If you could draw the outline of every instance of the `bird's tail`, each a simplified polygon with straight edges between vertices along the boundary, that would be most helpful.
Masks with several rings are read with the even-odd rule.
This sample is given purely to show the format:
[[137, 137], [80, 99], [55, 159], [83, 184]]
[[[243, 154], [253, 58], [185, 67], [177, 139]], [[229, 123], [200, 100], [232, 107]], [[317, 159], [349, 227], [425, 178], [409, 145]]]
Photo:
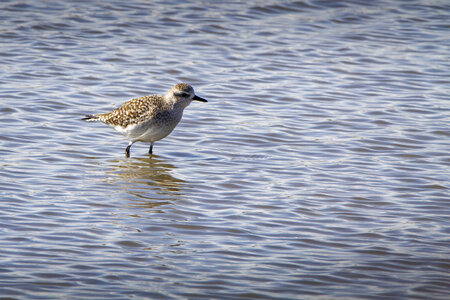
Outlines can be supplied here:
[[83, 120], [91, 122], [100, 121], [99, 117], [95, 115], [85, 115], [87, 116], [81, 119], [82, 120]]

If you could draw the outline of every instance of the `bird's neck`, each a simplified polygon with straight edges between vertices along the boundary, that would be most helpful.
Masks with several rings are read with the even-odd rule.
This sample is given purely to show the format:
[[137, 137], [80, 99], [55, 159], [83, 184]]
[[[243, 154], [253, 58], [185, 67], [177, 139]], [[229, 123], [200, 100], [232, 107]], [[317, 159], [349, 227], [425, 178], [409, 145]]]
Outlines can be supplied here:
[[171, 104], [174, 110], [178, 110], [182, 111], [189, 105], [191, 101], [187, 100], [175, 101], [173, 98]]

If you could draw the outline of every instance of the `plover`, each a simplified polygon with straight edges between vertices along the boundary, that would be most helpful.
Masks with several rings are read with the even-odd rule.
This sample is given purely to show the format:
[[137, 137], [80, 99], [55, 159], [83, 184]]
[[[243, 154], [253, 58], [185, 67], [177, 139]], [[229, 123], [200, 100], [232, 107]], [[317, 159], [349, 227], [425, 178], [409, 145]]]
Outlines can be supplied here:
[[145, 96], [133, 99], [126, 102], [112, 112], [89, 115], [82, 119], [88, 121], [100, 121], [112, 127], [130, 141], [125, 150], [125, 155], [129, 158], [131, 146], [136, 142], [150, 143], [149, 154], [153, 154], [153, 146], [155, 142], [164, 138], [170, 134], [182, 118], [183, 110], [194, 100], [204, 102], [208, 101], [194, 94], [194, 89], [189, 85], [184, 83], [180, 83], [173, 86], [166, 95], [153, 95]]

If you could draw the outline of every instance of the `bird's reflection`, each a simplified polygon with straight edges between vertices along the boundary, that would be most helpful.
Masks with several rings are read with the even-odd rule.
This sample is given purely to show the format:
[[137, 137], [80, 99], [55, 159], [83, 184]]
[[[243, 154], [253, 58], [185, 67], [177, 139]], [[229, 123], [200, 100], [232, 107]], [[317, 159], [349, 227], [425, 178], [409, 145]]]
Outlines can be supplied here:
[[153, 156], [142, 158], [131, 158], [115, 159], [110, 161], [108, 175], [108, 181], [118, 186], [124, 191], [131, 196], [129, 205], [134, 207], [149, 208], [153, 209], [160, 206], [169, 204], [176, 200], [181, 196], [182, 185], [186, 182], [171, 175], [171, 174], [176, 167], [158, 156], [152, 155]]

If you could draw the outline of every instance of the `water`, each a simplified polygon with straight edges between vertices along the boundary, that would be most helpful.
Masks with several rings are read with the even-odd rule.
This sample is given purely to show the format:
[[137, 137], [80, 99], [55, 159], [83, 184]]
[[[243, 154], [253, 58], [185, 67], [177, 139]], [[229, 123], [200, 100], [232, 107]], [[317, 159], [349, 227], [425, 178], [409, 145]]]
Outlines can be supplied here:
[[[0, 73], [0, 200], [0, 296], [10, 299], [353, 299], [448, 299], [450, 286], [449, 172], [450, 8], [448, 1], [261, 1], [216, 3], [164, 1], [149, 4], [144, 1], [53, 1], [3, 1], [0, 5]], [[134, 144], [131, 159], [123, 157], [127, 142], [109, 127], [80, 121], [84, 114], [107, 111], [136, 96], [165, 92], [176, 82], [189, 82], [208, 103], [194, 103], [186, 109], [183, 120], [169, 137], [155, 144], [155, 156], [147, 157], [148, 145]]]

